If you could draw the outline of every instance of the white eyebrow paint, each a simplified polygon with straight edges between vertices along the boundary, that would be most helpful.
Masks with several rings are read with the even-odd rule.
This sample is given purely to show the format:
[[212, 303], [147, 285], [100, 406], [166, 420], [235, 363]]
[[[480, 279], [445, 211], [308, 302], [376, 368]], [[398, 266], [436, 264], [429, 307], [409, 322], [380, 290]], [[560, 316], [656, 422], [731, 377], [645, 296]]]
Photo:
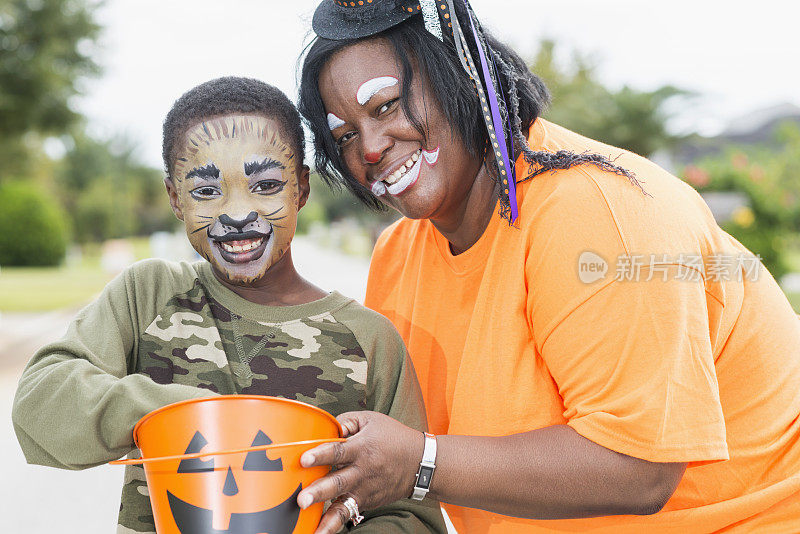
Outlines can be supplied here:
[[333, 113], [328, 113], [327, 118], [329, 129], [332, 131], [344, 125], [345, 125], [345, 121], [344, 121]]
[[391, 76], [384, 76], [371, 79], [366, 81], [358, 88], [356, 97], [359, 104], [363, 106], [379, 91], [385, 88], [393, 86], [398, 84], [398, 79]]

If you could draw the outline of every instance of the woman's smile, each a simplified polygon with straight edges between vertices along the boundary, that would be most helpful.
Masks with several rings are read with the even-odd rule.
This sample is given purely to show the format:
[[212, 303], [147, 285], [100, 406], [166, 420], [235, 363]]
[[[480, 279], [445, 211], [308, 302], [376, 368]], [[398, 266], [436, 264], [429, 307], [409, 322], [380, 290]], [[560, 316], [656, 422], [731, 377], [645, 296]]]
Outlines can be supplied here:
[[378, 177], [372, 184], [371, 189], [374, 195], [379, 197], [387, 193], [394, 196], [399, 195], [405, 191], [416, 183], [424, 166], [422, 162], [426, 162], [429, 167], [435, 165], [438, 160], [439, 146], [435, 150], [431, 151], [419, 149], [413, 153], [402, 163], [398, 165], [394, 163], [388, 166]]

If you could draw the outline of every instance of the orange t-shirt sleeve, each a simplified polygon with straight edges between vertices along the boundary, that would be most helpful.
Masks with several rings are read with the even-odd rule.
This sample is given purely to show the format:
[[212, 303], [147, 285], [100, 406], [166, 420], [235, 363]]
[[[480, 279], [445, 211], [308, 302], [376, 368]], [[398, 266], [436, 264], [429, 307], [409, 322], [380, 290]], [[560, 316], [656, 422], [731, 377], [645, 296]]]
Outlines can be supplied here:
[[[723, 415], [708, 335], [702, 332], [706, 318], [703, 284], [676, 280], [664, 282], [657, 276], [649, 282], [621, 281], [611, 282], [574, 310], [556, 326], [543, 345], [542, 355], [562, 395], [567, 423], [581, 435], [607, 448], [635, 457], [658, 462], [706, 462], [728, 458]], [[649, 273], [644, 269], [641, 274], [645, 279]]]
[[[659, 222], [641, 218], [629, 227], [621, 225], [592, 181], [577, 177], [545, 200], [534, 222], [532, 246], [526, 274], [529, 291], [529, 312], [537, 347], [562, 396], [566, 423], [589, 440], [621, 453], [655, 462], [710, 462], [728, 459], [725, 426], [709, 334], [707, 296], [703, 280], [676, 279], [676, 265], [662, 266], [650, 279], [648, 265], [642, 268], [636, 281], [615, 280], [619, 254], [634, 253], [626, 250], [630, 243], [646, 243], [649, 249], [635, 252], [653, 254], [671, 251], [670, 236], [659, 235]], [[587, 284], [580, 280], [577, 269], [579, 256], [588, 249], [608, 261], [608, 272], [604, 278]]]

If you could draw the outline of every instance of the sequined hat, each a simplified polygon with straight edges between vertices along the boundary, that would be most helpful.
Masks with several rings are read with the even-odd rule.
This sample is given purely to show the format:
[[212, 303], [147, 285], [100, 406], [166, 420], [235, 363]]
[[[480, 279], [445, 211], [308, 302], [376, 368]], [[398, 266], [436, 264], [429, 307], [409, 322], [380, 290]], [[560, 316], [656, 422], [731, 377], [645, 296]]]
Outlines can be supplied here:
[[324, 38], [336, 40], [365, 37], [379, 33], [399, 23], [413, 15], [421, 12], [420, 0], [323, 0], [315, 11], [312, 21], [312, 26], [315, 33]]

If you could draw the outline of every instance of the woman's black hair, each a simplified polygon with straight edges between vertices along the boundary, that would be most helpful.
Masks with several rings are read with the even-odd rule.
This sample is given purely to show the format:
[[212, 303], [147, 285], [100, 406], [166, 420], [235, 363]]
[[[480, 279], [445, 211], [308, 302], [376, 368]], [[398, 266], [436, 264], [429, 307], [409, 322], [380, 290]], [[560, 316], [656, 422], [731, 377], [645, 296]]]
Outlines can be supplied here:
[[[322, 70], [334, 54], [358, 42], [370, 39], [384, 39], [393, 49], [402, 75], [400, 97], [401, 107], [411, 123], [424, 137], [427, 133], [423, 122], [411, 108], [411, 85], [415, 71], [421, 73], [423, 84], [427, 83], [441, 110], [451, 127], [451, 137], [458, 137], [471, 155], [478, 155], [483, 159], [492, 177], [499, 183], [499, 173], [492, 156], [491, 143], [482, 116], [481, 105], [473, 82], [464, 69], [454, 46], [448, 46], [426, 30], [421, 15], [415, 15], [381, 33], [366, 38], [333, 40], [317, 37], [306, 49], [301, 74], [298, 107], [313, 135], [315, 167], [322, 178], [332, 188], [343, 184], [363, 203], [374, 209], [385, 209], [366, 187], [359, 184], [348, 170], [330, 131], [318, 84]], [[518, 182], [548, 171], [567, 168], [584, 163], [594, 164], [606, 170], [626, 176], [635, 184], [641, 186], [631, 173], [598, 154], [577, 154], [567, 151], [552, 152], [532, 151], [527, 144], [528, 130], [549, 103], [549, 94], [542, 80], [530, 71], [523, 60], [511, 49], [484, 30], [479, 32], [493, 55], [497, 77], [506, 105], [501, 108], [504, 121], [510, 114], [510, 131], [505, 132], [513, 145], [513, 159], [522, 155], [533, 171], [527, 176], [518, 178]], [[470, 28], [469, 16], [462, 2], [455, 2], [456, 13], [463, 29]], [[501, 196], [501, 214], [509, 219], [508, 199]], [[471, 55], [478, 58], [476, 43], [468, 38]]]

